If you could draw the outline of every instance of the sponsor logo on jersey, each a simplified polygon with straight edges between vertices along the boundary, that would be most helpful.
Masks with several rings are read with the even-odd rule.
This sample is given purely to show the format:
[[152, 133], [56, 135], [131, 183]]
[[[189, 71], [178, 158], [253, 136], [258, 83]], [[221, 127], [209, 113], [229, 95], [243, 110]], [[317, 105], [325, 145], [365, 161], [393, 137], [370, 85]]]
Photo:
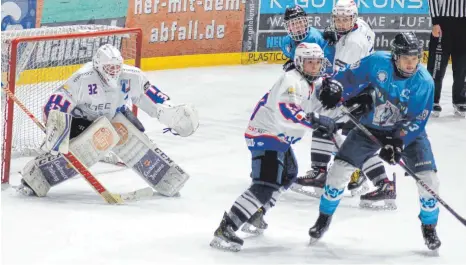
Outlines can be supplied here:
[[105, 151], [106, 150], [112, 145], [114, 140], [111, 131], [107, 128], [100, 128], [100, 129], [96, 131], [93, 135], [92, 140], [93, 144], [97, 150], [101, 151]]
[[377, 80], [378, 78], [379, 82], [384, 83], [386, 82], [388, 77], [388, 73], [384, 70], [379, 70], [377, 73]]
[[287, 89], [287, 93], [290, 95], [296, 94], [296, 89], [294, 87], [290, 87]]
[[130, 80], [128, 79], [122, 79], [121, 81], [120, 79], [121, 88], [122, 86], [121, 90], [123, 93], [127, 93], [129, 92], [131, 88], [130, 87]]

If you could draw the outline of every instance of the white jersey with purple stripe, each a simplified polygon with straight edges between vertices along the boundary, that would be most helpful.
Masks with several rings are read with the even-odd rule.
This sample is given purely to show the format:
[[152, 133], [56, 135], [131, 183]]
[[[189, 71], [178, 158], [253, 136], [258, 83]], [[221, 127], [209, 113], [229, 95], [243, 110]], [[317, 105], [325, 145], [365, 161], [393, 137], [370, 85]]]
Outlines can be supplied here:
[[282, 152], [286, 151], [290, 145], [295, 143], [303, 137], [306, 131], [310, 129], [312, 124], [306, 120], [306, 109], [309, 107], [314, 89], [314, 84], [309, 84], [296, 69], [283, 74], [268, 93], [266, 93], [256, 106], [252, 114], [247, 128], [245, 134], [247, 145], [250, 150], [274, 150]]
[[117, 87], [110, 87], [99, 77], [99, 73], [93, 68], [92, 61], [84, 65], [76, 72], [60, 87], [52, 94], [44, 107], [44, 119], [46, 119], [50, 110], [55, 109], [69, 113], [74, 117], [84, 118], [90, 121], [94, 121], [101, 116], [105, 116], [111, 120], [127, 103], [133, 103], [154, 118], [157, 114], [157, 105], [165, 102], [170, 98], [149, 82], [144, 73], [138, 68], [127, 65], [122, 65], [122, 70]]

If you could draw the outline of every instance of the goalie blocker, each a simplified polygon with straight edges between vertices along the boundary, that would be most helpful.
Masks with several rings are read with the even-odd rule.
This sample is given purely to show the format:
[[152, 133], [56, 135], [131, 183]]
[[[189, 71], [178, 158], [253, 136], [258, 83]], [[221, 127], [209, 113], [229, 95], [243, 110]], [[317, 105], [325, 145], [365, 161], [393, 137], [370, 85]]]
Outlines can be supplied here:
[[[69, 149], [88, 167], [92, 166], [105, 156], [108, 152], [113, 151], [124, 163], [130, 167], [154, 189], [161, 194], [167, 196], [175, 196], [190, 177], [185, 172], [147, 137], [142, 131], [144, 130], [137, 118], [128, 114], [128, 119], [122, 113], [118, 113], [111, 122], [103, 116], [92, 123], [82, 119], [72, 119], [71, 137], [79, 133], [78, 136], [69, 141]], [[39, 197], [45, 196], [51, 188], [78, 174], [67, 162], [62, 154], [53, 154], [49, 152], [38, 157], [26, 164], [21, 173], [24, 181], [34, 192]], [[67, 144], [66, 135], [70, 133], [69, 127], [63, 126], [68, 123], [60, 121], [57, 125], [51, 125], [51, 121], [47, 126], [55, 126], [57, 135], [65, 135], [63, 143]], [[69, 118], [67, 115], [62, 118]]]

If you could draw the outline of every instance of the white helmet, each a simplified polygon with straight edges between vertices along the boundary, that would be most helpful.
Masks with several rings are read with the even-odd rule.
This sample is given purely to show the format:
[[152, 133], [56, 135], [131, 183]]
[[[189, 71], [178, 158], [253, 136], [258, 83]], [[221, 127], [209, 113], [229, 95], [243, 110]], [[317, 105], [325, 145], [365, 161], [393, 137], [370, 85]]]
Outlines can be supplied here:
[[[332, 26], [337, 32], [341, 34], [345, 34], [351, 31], [355, 24], [358, 17], [358, 9], [356, 3], [352, 0], [339, 0], [335, 5], [332, 10], [332, 18], [331, 22]], [[349, 18], [349, 22], [337, 22], [336, 20], [337, 18], [342, 19], [340, 17]]]
[[123, 59], [119, 50], [113, 46], [109, 44], [105, 44], [99, 48], [93, 57], [93, 65], [94, 69], [98, 72], [103, 81], [109, 86], [115, 88], [118, 86], [118, 82], [122, 69]]
[[[307, 80], [311, 82], [315, 80], [323, 75], [328, 64], [327, 60], [324, 56], [324, 52], [318, 44], [314, 43], [307, 43], [303, 42], [298, 45], [295, 51], [294, 63], [296, 68]], [[306, 59], [315, 60], [320, 60], [320, 68], [316, 69], [311, 72], [306, 72], [304, 64]]]

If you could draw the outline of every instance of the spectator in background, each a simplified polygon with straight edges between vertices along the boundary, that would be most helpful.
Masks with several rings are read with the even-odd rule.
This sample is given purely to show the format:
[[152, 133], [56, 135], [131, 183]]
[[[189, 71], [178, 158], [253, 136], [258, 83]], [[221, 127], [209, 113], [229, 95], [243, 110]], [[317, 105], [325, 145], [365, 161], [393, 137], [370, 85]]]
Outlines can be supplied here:
[[438, 117], [442, 109], [439, 103], [441, 95], [442, 83], [450, 55], [452, 58], [453, 82], [452, 93], [452, 101], [455, 114], [464, 117], [466, 116], [466, 0], [429, 0], [430, 13], [432, 20], [432, 33], [430, 37], [428, 62], [427, 67], [435, 82], [435, 89], [434, 106], [432, 114], [434, 117]]

